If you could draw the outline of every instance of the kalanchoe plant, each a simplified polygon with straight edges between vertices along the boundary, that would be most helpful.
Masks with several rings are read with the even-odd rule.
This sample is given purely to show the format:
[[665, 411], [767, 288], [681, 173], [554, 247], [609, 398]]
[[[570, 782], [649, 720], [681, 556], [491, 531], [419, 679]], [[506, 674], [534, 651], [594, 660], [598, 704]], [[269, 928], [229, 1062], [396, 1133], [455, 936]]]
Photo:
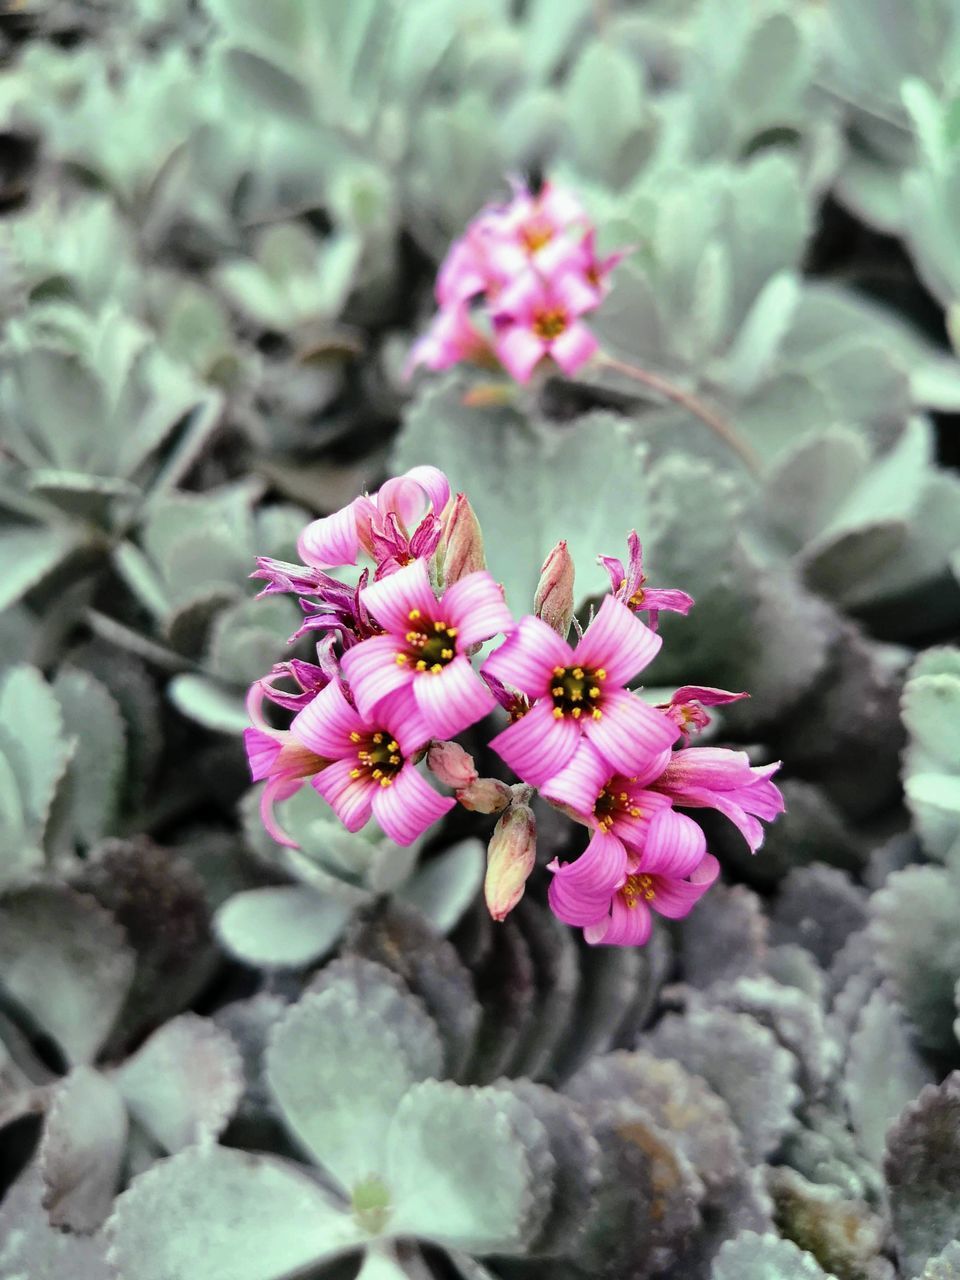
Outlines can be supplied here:
[[[685, 916], [716, 879], [720, 868], [699, 825], [673, 808], [716, 808], [738, 826], [753, 853], [763, 841], [762, 823], [783, 810], [783, 798], [771, 778], [779, 766], [753, 767], [746, 755], [717, 748], [672, 747], [710, 722], [703, 705], [737, 701], [743, 694], [687, 686], [663, 706], [652, 705], [627, 687], [660, 649], [662, 639], [637, 616], [667, 609], [686, 614], [694, 602], [683, 591], [646, 589], [638, 536], [629, 534], [629, 565], [602, 555], [612, 586], [584, 629], [572, 616], [574, 568], [563, 543], [547, 556], [532, 613], [515, 622], [496, 581], [482, 568], [451, 580], [448, 557], [459, 548], [441, 534], [459, 508], [442, 473], [420, 467], [305, 530], [298, 544], [314, 561], [352, 563], [362, 544], [375, 561], [374, 581], [354, 592], [320, 569], [263, 561], [254, 576], [268, 579], [267, 593], [290, 592], [300, 597], [311, 619], [310, 634], [327, 627], [319, 664], [289, 666], [300, 692], [278, 693], [270, 676], [252, 686], [250, 704], [256, 723], [244, 733], [252, 778], [265, 781], [260, 807], [268, 832], [282, 844], [297, 845], [277, 824], [272, 805], [289, 797], [308, 779], [351, 833], [374, 819], [394, 842], [408, 846], [454, 807], [504, 809], [489, 850], [486, 896], [491, 915], [502, 921], [519, 900], [536, 858], [535, 819], [529, 805], [534, 788], [593, 832], [586, 850], [572, 862], [553, 861], [549, 903], [561, 921], [584, 927], [589, 942], [645, 943], [651, 935], [650, 908], [672, 918]], [[527, 785], [502, 798], [493, 780], [488, 784], [489, 806], [478, 800], [478, 775], [471, 758], [450, 739], [484, 719], [498, 703], [510, 708], [510, 722], [488, 744]], [[260, 713], [264, 696], [297, 709], [288, 729], [273, 729]], [[416, 766], [422, 758], [456, 794], [445, 798], [430, 787]], [[475, 670], [471, 655], [497, 635], [506, 637]], [[572, 620], [578, 632], [574, 646], [565, 639]]]

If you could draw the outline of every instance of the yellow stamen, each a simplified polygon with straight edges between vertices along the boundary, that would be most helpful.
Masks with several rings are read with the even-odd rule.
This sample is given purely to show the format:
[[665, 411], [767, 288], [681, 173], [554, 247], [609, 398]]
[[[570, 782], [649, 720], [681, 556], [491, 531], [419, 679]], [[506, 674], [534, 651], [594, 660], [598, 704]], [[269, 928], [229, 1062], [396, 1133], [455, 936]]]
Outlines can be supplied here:
[[421, 616], [421, 610], [414, 608], [409, 613], [407, 618], [411, 621], [417, 621]]
[[553, 714], [554, 718], [558, 719], [562, 719], [564, 717], [564, 713], [562, 709], [556, 706], [553, 710]]

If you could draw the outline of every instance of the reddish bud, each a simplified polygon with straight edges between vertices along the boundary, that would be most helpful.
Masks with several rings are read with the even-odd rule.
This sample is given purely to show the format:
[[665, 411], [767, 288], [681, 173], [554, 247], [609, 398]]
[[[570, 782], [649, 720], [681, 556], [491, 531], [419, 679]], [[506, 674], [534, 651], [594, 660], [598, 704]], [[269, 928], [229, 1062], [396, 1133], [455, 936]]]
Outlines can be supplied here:
[[565, 541], [560, 541], [549, 554], [541, 569], [541, 574], [534, 600], [534, 613], [549, 625], [564, 639], [568, 634], [574, 611], [574, 565]]
[[430, 769], [441, 782], [457, 791], [467, 788], [477, 781], [478, 776], [473, 757], [458, 744], [451, 741], [436, 741], [431, 744], [427, 756], [427, 764]]
[[441, 581], [446, 586], [451, 585], [472, 572], [486, 568], [486, 564], [482, 532], [476, 516], [467, 498], [460, 492], [446, 510], [444, 517], [443, 543], [440, 551]]
[[499, 813], [507, 807], [512, 797], [511, 788], [499, 780], [492, 778], [478, 778], [457, 793], [457, 800], [466, 810], [488, 814]]
[[513, 804], [499, 819], [489, 844], [487, 867], [484, 889], [486, 903], [491, 917], [501, 922], [517, 905], [524, 893], [526, 881], [534, 868], [536, 857], [536, 821], [532, 810], [526, 804]]

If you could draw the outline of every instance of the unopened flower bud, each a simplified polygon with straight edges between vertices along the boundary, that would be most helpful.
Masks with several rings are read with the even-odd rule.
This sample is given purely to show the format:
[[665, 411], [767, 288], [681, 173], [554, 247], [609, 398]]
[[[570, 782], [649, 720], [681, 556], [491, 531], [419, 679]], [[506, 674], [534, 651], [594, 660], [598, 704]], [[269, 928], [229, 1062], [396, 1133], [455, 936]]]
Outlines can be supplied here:
[[526, 882], [535, 865], [536, 855], [536, 821], [533, 811], [525, 804], [513, 804], [499, 819], [489, 844], [487, 867], [484, 889], [486, 903], [491, 917], [501, 922], [516, 906], [523, 896]]
[[483, 539], [479, 522], [467, 498], [460, 492], [448, 508], [444, 518], [444, 542], [441, 549], [442, 579], [443, 585], [452, 585], [468, 574], [486, 567]]
[[494, 778], [478, 778], [457, 792], [457, 799], [462, 806], [470, 811], [488, 814], [498, 813], [505, 809], [512, 799], [511, 787]]
[[478, 775], [473, 757], [458, 744], [451, 741], [436, 741], [431, 744], [427, 756], [427, 763], [429, 768], [441, 782], [459, 792], [477, 781]]
[[534, 600], [534, 613], [565, 639], [568, 634], [574, 611], [574, 565], [565, 541], [560, 541], [549, 554], [541, 569], [541, 574]]

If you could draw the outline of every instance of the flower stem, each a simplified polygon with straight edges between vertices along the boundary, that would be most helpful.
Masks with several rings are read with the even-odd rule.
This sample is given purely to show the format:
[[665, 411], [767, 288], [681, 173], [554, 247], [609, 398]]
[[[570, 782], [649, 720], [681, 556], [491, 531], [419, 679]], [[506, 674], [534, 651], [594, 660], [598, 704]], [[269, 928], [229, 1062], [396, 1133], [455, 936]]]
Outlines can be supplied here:
[[740, 459], [754, 476], [760, 473], [760, 461], [753, 448], [739, 437], [730, 423], [695, 396], [658, 375], [605, 354], [598, 357], [599, 366], [621, 374], [656, 392], [664, 398], [684, 408], [707, 425]]

